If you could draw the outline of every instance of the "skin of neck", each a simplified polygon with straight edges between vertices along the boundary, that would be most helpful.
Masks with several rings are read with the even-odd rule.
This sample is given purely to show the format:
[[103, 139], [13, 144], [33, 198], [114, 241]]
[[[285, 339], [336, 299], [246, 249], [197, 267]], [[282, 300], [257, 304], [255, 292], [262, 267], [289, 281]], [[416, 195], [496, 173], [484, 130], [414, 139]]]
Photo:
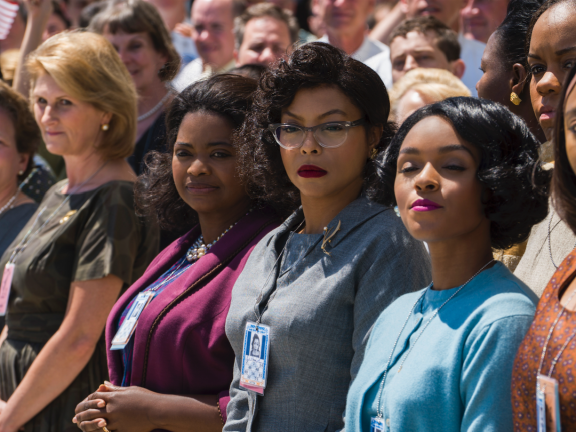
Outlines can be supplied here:
[[201, 230], [205, 244], [211, 243], [219, 237], [223, 233], [242, 218], [249, 210], [251, 206], [251, 201], [247, 198], [233, 205], [231, 208], [219, 209], [218, 211], [206, 212], [198, 212], [198, 217]]
[[309, 234], [316, 234], [323, 233], [324, 228], [346, 207], [360, 195], [363, 183], [363, 178], [358, 178], [357, 180], [338, 192], [324, 197], [311, 197], [301, 194], [301, 200], [305, 221], [305, 226], [304, 233]]
[[365, 35], [364, 29], [355, 29], [354, 31], [342, 32], [337, 32], [332, 28], [327, 28], [326, 32], [331, 45], [333, 45], [345, 51], [349, 55], [350, 55], [357, 51], [361, 46], [364, 41]]
[[105, 161], [95, 150], [88, 155], [80, 155], [76, 156], [66, 155], [63, 156], [65, 163], [66, 172], [68, 180], [68, 184], [64, 191], [66, 193], [82, 184], [93, 175], [104, 165]]
[[148, 112], [158, 104], [166, 94], [168, 90], [167, 89], [163, 82], [158, 79], [155, 80], [153, 85], [138, 89], [138, 116], [142, 115]]
[[5, 205], [13, 198], [16, 193], [18, 189], [18, 185], [16, 179], [15, 180], [15, 181], [6, 186], [0, 190], [0, 208], [1, 208]]
[[434, 290], [444, 290], [458, 287], [464, 284], [482, 268], [486, 264], [493, 259], [491, 242], [490, 237], [490, 222], [486, 219], [473, 230], [465, 235], [439, 241], [432, 241], [428, 243], [432, 266], [433, 286]]

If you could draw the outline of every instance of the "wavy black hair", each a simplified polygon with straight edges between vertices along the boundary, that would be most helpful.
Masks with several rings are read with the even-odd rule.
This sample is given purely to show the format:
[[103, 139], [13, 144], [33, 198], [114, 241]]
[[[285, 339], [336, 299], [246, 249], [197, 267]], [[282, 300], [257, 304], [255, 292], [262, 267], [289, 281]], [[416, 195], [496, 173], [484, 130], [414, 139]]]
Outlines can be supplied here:
[[176, 188], [172, 173], [173, 150], [181, 123], [186, 115], [190, 113], [200, 112], [218, 115], [227, 120], [234, 129], [238, 129], [244, 121], [247, 112], [251, 106], [251, 97], [257, 86], [256, 80], [250, 78], [228, 74], [218, 74], [206, 80], [197, 82], [189, 86], [174, 98], [166, 117], [166, 137], [167, 153], [152, 151], [146, 156], [144, 173], [139, 178], [135, 188], [135, 201], [139, 215], [149, 215], [157, 219], [161, 228], [167, 230], [176, 230], [180, 231], [192, 228], [198, 221], [197, 213], [181, 198]]
[[[573, 67], [567, 75], [563, 90], [558, 106], [553, 142], [554, 156], [554, 165], [552, 185], [552, 193], [554, 205], [559, 215], [568, 225], [573, 232], [576, 233], [576, 176], [569, 161], [566, 149], [566, 140], [564, 126], [564, 108], [567, 96], [567, 87], [576, 75], [576, 67]], [[576, 92], [573, 88], [572, 93]]]
[[[287, 60], [281, 60], [276, 67], [265, 71], [260, 79], [258, 88], [254, 95], [253, 107], [243, 127], [236, 135], [239, 152], [240, 175], [247, 186], [248, 194], [253, 198], [269, 204], [284, 216], [291, 213], [300, 203], [300, 195], [298, 189], [291, 183], [282, 163], [279, 147], [268, 128], [270, 124], [280, 122], [282, 109], [290, 105], [298, 91], [326, 85], [338, 88], [360, 109], [366, 121], [366, 133], [374, 127], [382, 128], [383, 132], [376, 149], [380, 153], [387, 147], [394, 133], [394, 126], [387, 121], [390, 110], [390, 103], [387, 91], [380, 77], [371, 68], [347, 55], [342, 51], [328, 44], [315, 42], [305, 45], [295, 50]], [[364, 172], [364, 194], [370, 198], [378, 195], [379, 187], [375, 161], [368, 160]]]
[[380, 202], [387, 205], [397, 205], [394, 193], [394, 185], [397, 169], [397, 162], [401, 146], [411, 129], [418, 123], [427, 117], [438, 116], [448, 121], [461, 138], [479, 150], [481, 156], [476, 178], [484, 185], [483, 202], [485, 215], [490, 221], [491, 242], [493, 247], [499, 249], [506, 249], [527, 239], [533, 225], [543, 220], [548, 212], [548, 189], [551, 173], [542, 169], [539, 163], [539, 153], [540, 143], [529, 130], [524, 121], [500, 104], [484, 99], [455, 97], [423, 107], [411, 115], [402, 125], [394, 138], [381, 162], [379, 174], [385, 186], [385, 194]]

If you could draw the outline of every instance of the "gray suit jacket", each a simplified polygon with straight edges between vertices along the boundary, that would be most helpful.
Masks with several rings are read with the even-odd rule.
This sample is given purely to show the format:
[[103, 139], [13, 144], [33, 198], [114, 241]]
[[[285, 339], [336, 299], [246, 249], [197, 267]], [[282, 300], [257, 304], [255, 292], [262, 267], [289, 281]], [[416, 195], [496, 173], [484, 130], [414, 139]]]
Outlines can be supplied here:
[[[399, 296], [426, 287], [431, 281], [429, 257], [422, 243], [412, 238], [392, 209], [371, 202], [362, 196], [345, 208], [327, 227], [332, 230], [341, 221], [341, 229], [326, 248], [332, 255], [326, 255], [321, 249], [323, 235], [312, 238], [293, 261], [283, 264], [284, 257], [275, 265], [289, 232], [295, 229], [304, 217], [301, 208], [281, 226], [264, 237], [253, 251], [233, 289], [231, 305], [226, 324], [226, 333], [236, 354], [233, 378], [224, 431], [296, 431], [334, 431], [342, 428], [347, 391], [360, 366], [371, 327], [382, 311]], [[239, 387], [244, 331], [246, 321], [256, 321], [253, 307], [271, 269], [272, 275], [264, 290], [261, 313], [272, 291], [277, 292], [263, 315], [262, 323], [270, 326], [270, 348], [267, 386], [263, 397]]]

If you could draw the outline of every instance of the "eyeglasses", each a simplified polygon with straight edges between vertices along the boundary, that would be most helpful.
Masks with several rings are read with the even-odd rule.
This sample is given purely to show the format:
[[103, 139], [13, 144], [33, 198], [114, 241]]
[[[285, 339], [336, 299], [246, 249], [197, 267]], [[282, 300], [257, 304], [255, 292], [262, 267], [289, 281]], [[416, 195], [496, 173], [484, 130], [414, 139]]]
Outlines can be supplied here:
[[302, 147], [307, 133], [311, 131], [318, 144], [325, 148], [335, 148], [340, 146], [346, 141], [349, 129], [358, 126], [365, 124], [365, 119], [361, 119], [352, 122], [344, 121], [329, 122], [310, 127], [306, 127], [290, 124], [283, 124], [277, 123], [269, 125], [268, 129], [272, 132], [277, 143], [285, 149], [290, 150]]

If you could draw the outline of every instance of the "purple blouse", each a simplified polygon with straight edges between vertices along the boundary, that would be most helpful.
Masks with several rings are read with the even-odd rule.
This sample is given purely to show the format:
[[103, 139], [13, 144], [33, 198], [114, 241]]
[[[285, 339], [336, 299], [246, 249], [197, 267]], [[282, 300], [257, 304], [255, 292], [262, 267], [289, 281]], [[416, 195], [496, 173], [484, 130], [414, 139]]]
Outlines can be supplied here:
[[[166, 286], [165, 290], [152, 301], [142, 313], [132, 338], [134, 346], [129, 383], [134, 386], [140, 386], [159, 393], [181, 395], [218, 394], [222, 416], [226, 419], [226, 409], [229, 399], [229, 388], [233, 374], [234, 353], [225, 334], [225, 323], [230, 305], [232, 288], [253, 249], [260, 239], [280, 224], [280, 220], [273, 210], [267, 208], [253, 211], [245, 216], [200, 259], [183, 274]], [[150, 265], [142, 277], [133, 284], [119, 299], [109, 315], [106, 326], [107, 355], [111, 382], [116, 385], [121, 385], [123, 374], [122, 351], [110, 351], [111, 341], [116, 333], [121, 314], [135, 297], [153, 283], [183, 255], [200, 235], [200, 227], [196, 227], [162, 251]]]

